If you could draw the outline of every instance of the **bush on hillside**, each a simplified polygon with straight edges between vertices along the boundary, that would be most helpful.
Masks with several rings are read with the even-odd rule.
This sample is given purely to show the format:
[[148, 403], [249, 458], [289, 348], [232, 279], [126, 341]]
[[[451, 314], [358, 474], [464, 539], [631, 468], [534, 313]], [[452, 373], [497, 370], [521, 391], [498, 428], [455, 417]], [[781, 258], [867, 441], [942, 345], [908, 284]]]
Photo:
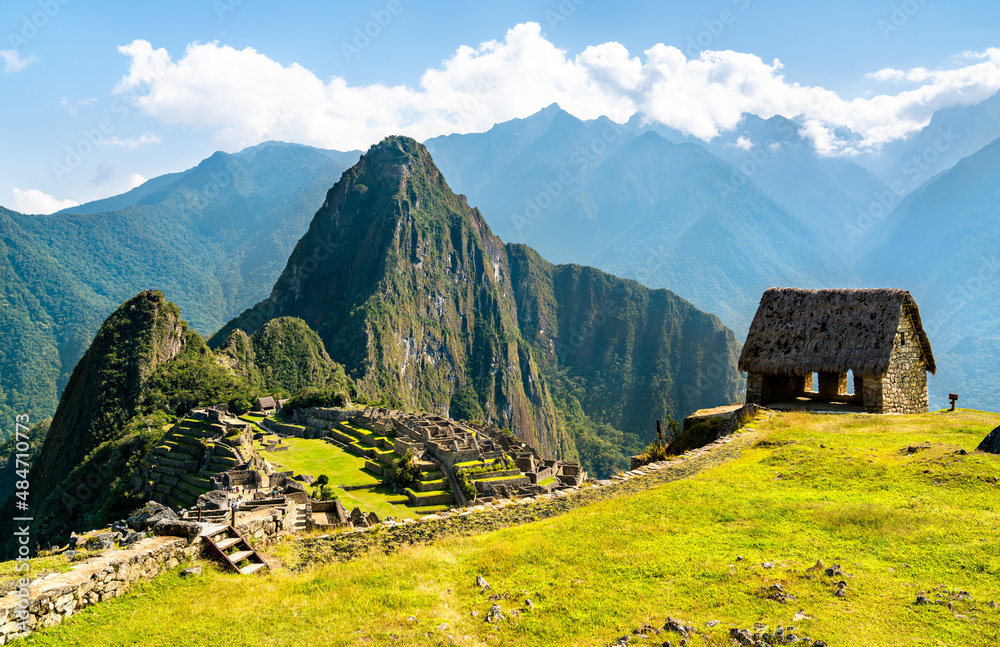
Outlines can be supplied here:
[[394, 489], [398, 493], [406, 488], [411, 487], [419, 480], [420, 472], [419, 466], [416, 463], [414, 452], [409, 450], [406, 455], [394, 460], [392, 465], [386, 469], [384, 477], [385, 483]]

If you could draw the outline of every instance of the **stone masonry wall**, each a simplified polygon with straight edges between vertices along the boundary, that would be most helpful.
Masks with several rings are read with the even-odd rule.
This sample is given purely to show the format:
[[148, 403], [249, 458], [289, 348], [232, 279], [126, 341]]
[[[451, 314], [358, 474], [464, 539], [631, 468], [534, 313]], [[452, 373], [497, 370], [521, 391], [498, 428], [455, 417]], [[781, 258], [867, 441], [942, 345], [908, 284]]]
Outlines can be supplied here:
[[[927, 365], [912, 318], [904, 311], [896, 332], [895, 343], [887, 374], [881, 381], [881, 405], [877, 413], [926, 413], [929, 409], [927, 378]], [[865, 383], [866, 391], [869, 382], [866, 378]]]
[[129, 550], [108, 550], [94, 558], [80, 563], [68, 572], [51, 574], [32, 581], [29, 586], [27, 627], [29, 632], [22, 631], [17, 611], [23, 597], [16, 591], [0, 598], [0, 644], [5, 644], [16, 638], [23, 637], [36, 628], [54, 626], [81, 609], [122, 595], [137, 582], [151, 579], [160, 574], [194, 558], [202, 550], [199, 544], [189, 544], [186, 539], [175, 537], [153, 537], [142, 540]]

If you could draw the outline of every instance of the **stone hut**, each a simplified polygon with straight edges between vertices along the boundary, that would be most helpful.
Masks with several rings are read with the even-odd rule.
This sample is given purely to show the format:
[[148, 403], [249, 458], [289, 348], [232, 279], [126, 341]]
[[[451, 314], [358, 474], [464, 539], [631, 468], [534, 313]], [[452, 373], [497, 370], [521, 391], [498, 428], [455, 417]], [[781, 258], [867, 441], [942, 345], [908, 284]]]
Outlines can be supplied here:
[[[771, 288], [764, 293], [750, 328], [739, 362], [739, 369], [748, 373], [746, 402], [765, 406], [788, 399], [806, 397], [828, 401], [856, 403], [869, 413], [919, 413], [928, 411], [927, 371], [936, 372], [935, 360], [914, 299], [908, 291], [897, 289], [842, 289], [810, 290], [790, 288]], [[853, 394], [847, 390], [847, 372], [853, 373]], [[818, 389], [814, 390], [814, 374], [818, 374]]]
[[263, 413], [265, 415], [272, 415], [277, 409], [277, 405], [274, 398], [270, 396], [266, 396], [258, 399], [255, 405], [255, 411]]

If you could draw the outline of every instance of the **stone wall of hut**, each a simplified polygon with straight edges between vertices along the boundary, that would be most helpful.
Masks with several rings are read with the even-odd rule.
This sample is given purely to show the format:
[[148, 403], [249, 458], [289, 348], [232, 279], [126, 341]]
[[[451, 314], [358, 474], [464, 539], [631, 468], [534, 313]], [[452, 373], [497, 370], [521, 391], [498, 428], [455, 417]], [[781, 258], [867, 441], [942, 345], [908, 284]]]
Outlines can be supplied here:
[[864, 377], [864, 405], [867, 411], [874, 413], [926, 413], [929, 409], [927, 374], [927, 364], [916, 329], [910, 316], [904, 313], [897, 328], [892, 356], [887, 374], [881, 378]]

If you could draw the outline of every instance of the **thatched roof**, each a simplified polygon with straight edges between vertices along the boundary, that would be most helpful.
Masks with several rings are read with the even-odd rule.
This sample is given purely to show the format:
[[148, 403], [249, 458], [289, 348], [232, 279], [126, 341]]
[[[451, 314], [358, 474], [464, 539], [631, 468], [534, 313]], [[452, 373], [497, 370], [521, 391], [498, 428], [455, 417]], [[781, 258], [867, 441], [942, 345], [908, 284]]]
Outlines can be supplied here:
[[258, 399], [257, 402], [257, 410], [263, 410], [272, 409], [276, 408], [276, 404], [274, 398], [270, 396], [266, 396]]
[[928, 338], [923, 329], [917, 305], [908, 291], [896, 289], [842, 289], [810, 290], [791, 288], [771, 288], [764, 293], [748, 334], [739, 362], [740, 370], [753, 373], [803, 375], [818, 372], [845, 373], [850, 370], [861, 376], [881, 376], [887, 373], [900, 317], [905, 313], [910, 317], [917, 331], [930, 373], [935, 373], [936, 367]]

